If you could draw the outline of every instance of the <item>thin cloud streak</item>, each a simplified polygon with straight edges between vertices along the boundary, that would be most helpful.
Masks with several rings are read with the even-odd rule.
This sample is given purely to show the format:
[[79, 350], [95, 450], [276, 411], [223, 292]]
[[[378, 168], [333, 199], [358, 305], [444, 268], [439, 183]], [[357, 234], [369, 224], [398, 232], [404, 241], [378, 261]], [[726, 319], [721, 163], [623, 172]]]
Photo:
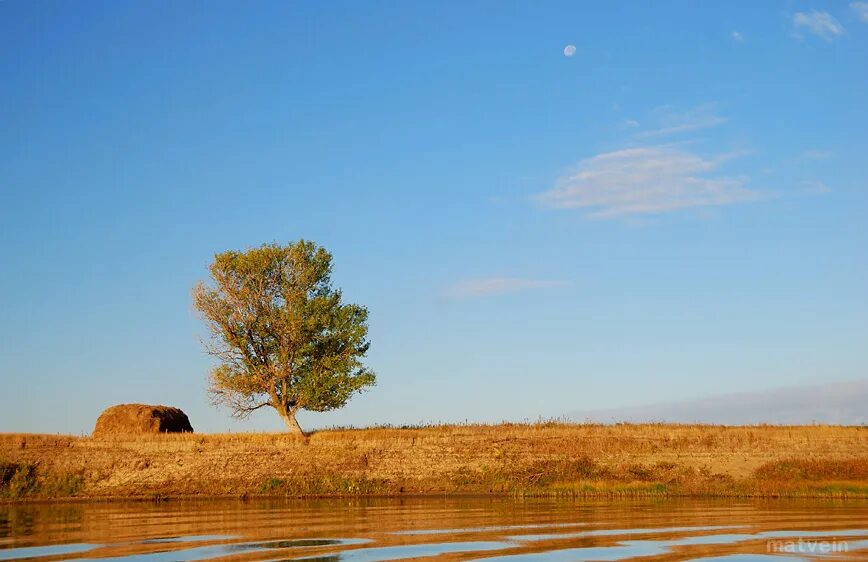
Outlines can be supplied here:
[[855, 12], [859, 20], [865, 23], [868, 23], [868, 2], [860, 1], [852, 2], [850, 4], [851, 9]]
[[803, 159], [812, 160], [826, 160], [831, 158], [835, 155], [833, 152], [828, 150], [814, 149], [804, 150], [801, 155]]
[[465, 280], [454, 285], [447, 290], [447, 295], [454, 298], [472, 298], [513, 293], [530, 290], [534, 290], [558, 287], [566, 285], [561, 281], [540, 280], [508, 277], [496, 277], [492, 278], [482, 278]]
[[829, 193], [833, 191], [828, 185], [821, 181], [815, 180], [803, 181], [803, 187], [800, 192], [803, 195], [811, 196], [812, 195], [821, 195]]
[[812, 10], [810, 13], [800, 12], [795, 13], [792, 18], [793, 27], [798, 36], [799, 32], [803, 30], [822, 38], [828, 42], [845, 34], [845, 29], [841, 23], [832, 15], [824, 11]]
[[868, 419], [864, 405], [868, 402], [868, 379], [820, 385], [789, 387], [765, 391], [725, 394], [688, 400], [631, 407], [576, 412], [567, 416], [578, 421], [592, 421], [604, 423], [621, 422], [634, 422], [702, 423], [734, 425], [773, 424], [791, 424], [796, 425], [818, 423], [853, 425], [863, 425]]
[[668, 107], [657, 110], [660, 121], [660, 127], [637, 133], [634, 138], [656, 138], [684, 133], [714, 127], [726, 123], [728, 119], [716, 114], [714, 104], [706, 104], [681, 112], [677, 112]]
[[559, 178], [553, 188], [536, 196], [543, 206], [554, 209], [591, 209], [590, 217], [609, 218], [631, 215], [657, 214], [695, 207], [719, 206], [754, 201], [761, 197], [760, 193], [746, 188], [750, 178], [743, 176], [733, 177], [710, 175], [726, 161], [739, 155], [722, 154], [711, 157], [705, 157], [671, 145], [662, 145], [625, 149], [601, 154], [579, 161], [574, 171]]

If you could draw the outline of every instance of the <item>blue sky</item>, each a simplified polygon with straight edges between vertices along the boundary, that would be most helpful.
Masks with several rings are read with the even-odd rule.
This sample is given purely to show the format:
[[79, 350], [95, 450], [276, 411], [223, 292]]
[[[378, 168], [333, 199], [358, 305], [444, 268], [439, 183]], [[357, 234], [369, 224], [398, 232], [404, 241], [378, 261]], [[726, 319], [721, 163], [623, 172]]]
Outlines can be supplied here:
[[190, 291], [215, 252], [306, 237], [334, 253], [336, 285], [371, 310], [371, 365], [379, 385], [338, 412], [302, 415], [304, 425], [517, 420], [821, 384], [866, 379], [868, 319], [868, 134], [868, 3], [522, 2], [52, 2], [0, 1], [0, 312], [0, 431], [87, 432], [101, 408], [120, 402], [166, 403], [184, 408], [198, 431], [280, 430], [283, 422], [268, 412], [239, 424], [207, 403], [203, 326], [192, 311]]

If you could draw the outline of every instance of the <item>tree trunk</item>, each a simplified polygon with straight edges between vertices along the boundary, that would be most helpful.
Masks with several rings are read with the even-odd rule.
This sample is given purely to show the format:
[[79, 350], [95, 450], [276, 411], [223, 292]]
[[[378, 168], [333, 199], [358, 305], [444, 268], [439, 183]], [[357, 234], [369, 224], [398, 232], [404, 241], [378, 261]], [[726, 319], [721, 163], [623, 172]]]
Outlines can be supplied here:
[[292, 410], [285, 412], [279, 412], [284, 421], [287, 426], [289, 433], [301, 436], [306, 436], [299, 424], [296, 418], [296, 411]]

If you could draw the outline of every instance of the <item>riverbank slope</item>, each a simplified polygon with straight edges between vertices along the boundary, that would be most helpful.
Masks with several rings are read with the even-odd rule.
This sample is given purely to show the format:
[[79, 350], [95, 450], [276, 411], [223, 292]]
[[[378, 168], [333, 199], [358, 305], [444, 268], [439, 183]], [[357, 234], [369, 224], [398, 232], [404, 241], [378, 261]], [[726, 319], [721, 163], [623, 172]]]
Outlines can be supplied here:
[[305, 439], [283, 434], [168, 434], [123, 438], [98, 438], [28, 434], [0, 434], [0, 498], [7, 500], [35, 498], [162, 498], [188, 496], [314, 496], [470, 494], [628, 496], [662, 495], [705, 496], [868, 497], [868, 428], [831, 426], [751, 426], [741, 427], [661, 424], [627, 424], [611, 425], [544, 423], [537, 424], [451, 425], [400, 429], [384, 428], [317, 431]]

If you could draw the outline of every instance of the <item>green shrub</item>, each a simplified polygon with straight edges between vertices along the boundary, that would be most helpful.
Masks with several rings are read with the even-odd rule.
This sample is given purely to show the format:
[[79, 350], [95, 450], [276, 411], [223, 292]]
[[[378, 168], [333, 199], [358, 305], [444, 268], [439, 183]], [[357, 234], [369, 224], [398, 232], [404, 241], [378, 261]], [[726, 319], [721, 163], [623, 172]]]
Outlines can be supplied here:
[[14, 463], [6, 462], [0, 462], [0, 490], [5, 490], [14, 475], [18, 469], [18, 465]]
[[47, 495], [64, 497], [75, 496], [81, 491], [84, 485], [84, 478], [81, 474], [68, 472], [56, 475], [47, 479], [42, 487], [42, 491]]
[[13, 498], [20, 498], [28, 495], [35, 491], [37, 487], [36, 470], [36, 466], [29, 464], [19, 464], [5, 487], [8, 497]]
[[279, 491], [283, 488], [285, 484], [284, 480], [278, 478], [272, 477], [267, 480], [260, 485], [259, 489], [259, 493], [263, 494], [274, 493]]

